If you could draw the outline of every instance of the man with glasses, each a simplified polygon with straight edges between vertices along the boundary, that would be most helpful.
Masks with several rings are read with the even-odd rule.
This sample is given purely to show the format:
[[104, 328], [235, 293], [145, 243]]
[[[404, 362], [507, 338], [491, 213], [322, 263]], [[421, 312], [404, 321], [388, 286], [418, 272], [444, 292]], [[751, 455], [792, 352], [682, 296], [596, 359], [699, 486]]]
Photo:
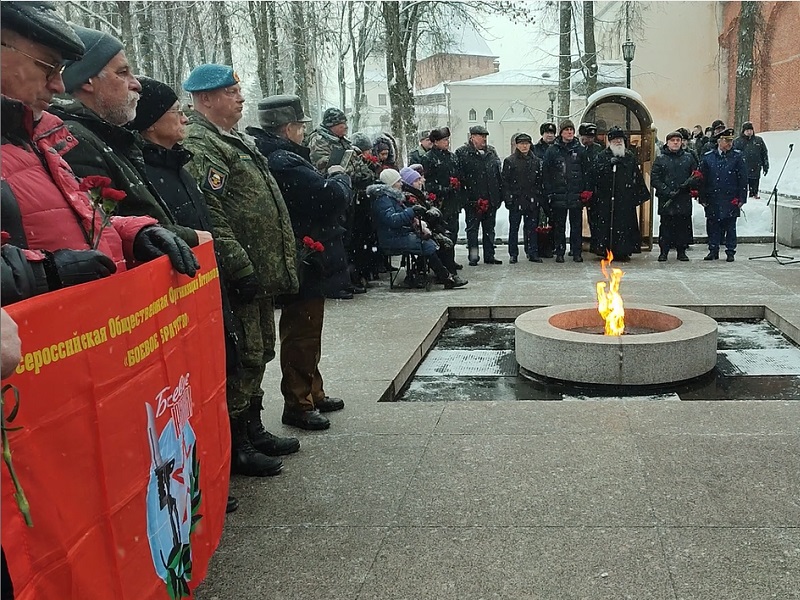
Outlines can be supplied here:
[[264, 393], [261, 384], [267, 363], [275, 358], [274, 296], [298, 292], [295, 239], [288, 211], [277, 183], [271, 174], [266, 160], [256, 147], [252, 138], [237, 131], [235, 127], [241, 118], [244, 101], [238, 77], [230, 66], [204, 63], [192, 71], [182, 87], [192, 94], [194, 111], [190, 114], [184, 146], [194, 155], [185, 167], [198, 182], [210, 210], [222, 277], [230, 293], [232, 311], [242, 325], [241, 368], [227, 379], [227, 396], [232, 438], [231, 472], [251, 476], [278, 475], [282, 467], [281, 460], [267, 455], [269, 447], [279, 449], [273, 454], [287, 454], [299, 450], [299, 442], [294, 438], [278, 438], [265, 430], [261, 420]]
[[178, 225], [168, 205], [147, 178], [142, 151], [143, 141], [138, 134], [125, 128], [126, 124], [134, 119], [141, 86], [131, 70], [121, 42], [107, 33], [78, 26], [72, 27], [87, 49], [82, 58], [68, 62], [63, 72], [65, 91], [73, 97], [69, 101], [55, 100], [49, 110], [64, 121], [78, 143], [61, 153], [78, 176], [100, 175], [111, 178], [114, 187], [126, 192], [126, 198], [120, 202], [116, 210], [117, 215], [149, 215], [192, 246], [211, 240], [211, 233]]
[[[80, 191], [77, 179], [55, 149], [69, 149], [77, 144], [60, 119], [42, 110], [54, 95], [64, 91], [60, 65], [64, 59], [78, 59], [84, 53], [84, 45], [50, 3], [3, 1], [2, 6], [0, 85], [2, 96], [2, 226], [9, 239], [2, 244], [2, 301], [4, 305], [60, 288], [96, 280], [124, 270], [135, 261], [146, 261], [166, 254], [177, 271], [193, 276], [197, 268], [196, 260], [187, 245], [147, 217], [114, 218], [109, 227], [99, 228], [100, 215], [94, 215], [86, 194]], [[96, 226], [100, 233], [94, 250], [88, 236]]]

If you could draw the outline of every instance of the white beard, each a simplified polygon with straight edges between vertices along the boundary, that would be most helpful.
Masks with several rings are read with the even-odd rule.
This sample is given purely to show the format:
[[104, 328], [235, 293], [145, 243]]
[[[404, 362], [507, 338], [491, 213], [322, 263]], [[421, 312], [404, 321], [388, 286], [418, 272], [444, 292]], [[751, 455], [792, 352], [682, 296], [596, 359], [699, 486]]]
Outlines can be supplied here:
[[609, 147], [613, 156], [618, 157], [624, 157], [625, 153], [625, 145], [619, 145], [615, 144], [611, 143]]

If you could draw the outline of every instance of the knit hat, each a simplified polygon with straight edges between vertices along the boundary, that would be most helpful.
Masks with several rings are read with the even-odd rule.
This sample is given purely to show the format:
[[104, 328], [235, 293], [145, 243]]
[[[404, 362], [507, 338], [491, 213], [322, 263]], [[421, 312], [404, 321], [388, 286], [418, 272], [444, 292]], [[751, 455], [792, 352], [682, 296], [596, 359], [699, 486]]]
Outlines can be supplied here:
[[82, 56], [85, 50], [83, 42], [56, 10], [55, 5], [51, 2], [42, 1], [26, 2], [4, 0], [1, 4], [0, 20], [2, 27], [14, 31], [27, 39], [43, 45], [59, 52], [63, 59], [76, 60]]
[[174, 105], [178, 98], [173, 89], [164, 83], [148, 77], [142, 76], [137, 78], [142, 86], [134, 120], [127, 126], [131, 129], [141, 132], [147, 129], [155, 123]]
[[379, 178], [382, 183], [388, 186], [392, 186], [401, 180], [401, 176], [399, 172], [393, 169], [384, 169], [380, 174]]
[[321, 124], [324, 128], [330, 128], [343, 123], [347, 123], [347, 118], [344, 112], [337, 108], [332, 107], [325, 110]]
[[100, 72], [124, 47], [121, 41], [108, 33], [71, 24], [72, 28], [83, 43], [86, 49], [82, 57], [78, 60], [66, 62], [66, 67], [62, 74], [66, 92], [71, 94], [76, 89]]
[[183, 89], [190, 93], [210, 91], [233, 86], [240, 82], [240, 78], [231, 66], [210, 63], [206, 63], [195, 67], [183, 83]]
[[516, 135], [514, 139], [515, 144], [524, 143], [532, 143], [532, 139], [530, 135], [526, 133], [523, 132]]
[[669, 133], [666, 137], [666, 141], [670, 141], [669, 140], [677, 137], [683, 139], [683, 138], [682, 134], [678, 131], [677, 130]]
[[403, 167], [399, 173], [402, 180], [407, 185], [411, 186], [417, 181], [421, 178], [420, 173], [410, 167]]
[[624, 130], [617, 126], [612, 126], [609, 130], [606, 137], [610, 140], [621, 138], [627, 140], [627, 136]]
[[354, 132], [351, 137], [351, 143], [356, 147], [363, 151], [371, 150], [372, 144], [368, 135], [362, 132]]
[[429, 135], [429, 139], [433, 142], [445, 139], [450, 137], [451, 133], [448, 127], [442, 127], [440, 128], [431, 130]]
[[413, 163], [407, 167], [417, 172], [421, 175], [424, 175], [424, 166], [418, 163]]
[[565, 119], [560, 123], [559, 128], [559, 132], [558, 130], [559, 136], [565, 129], [569, 128], [573, 129], [574, 132], [575, 128], [573, 121], [569, 119]]
[[545, 122], [540, 125], [540, 136], [547, 132], [552, 133], [557, 133], [557, 128], [555, 123], [549, 122]]

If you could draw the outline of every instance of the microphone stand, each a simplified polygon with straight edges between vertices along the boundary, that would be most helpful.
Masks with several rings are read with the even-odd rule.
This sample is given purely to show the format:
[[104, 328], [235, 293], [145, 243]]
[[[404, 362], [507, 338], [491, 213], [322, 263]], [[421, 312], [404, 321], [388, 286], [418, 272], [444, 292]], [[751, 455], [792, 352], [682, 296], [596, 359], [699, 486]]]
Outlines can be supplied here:
[[[793, 144], [789, 144], [789, 151], [781, 170], [775, 182], [773, 189], [767, 202], [768, 207], [774, 197], [775, 203], [773, 214], [773, 247], [772, 251], [769, 255], [749, 257], [749, 260], [753, 260], [773, 258], [781, 265], [792, 264], [800, 261], [800, 260], [794, 261], [791, 256], [780, 255], [777, 250], [777, 224], [778, 202], [778, 185], [793, 150]], [[792, 262], [781, 262], [781, 259], [787, 259]]]

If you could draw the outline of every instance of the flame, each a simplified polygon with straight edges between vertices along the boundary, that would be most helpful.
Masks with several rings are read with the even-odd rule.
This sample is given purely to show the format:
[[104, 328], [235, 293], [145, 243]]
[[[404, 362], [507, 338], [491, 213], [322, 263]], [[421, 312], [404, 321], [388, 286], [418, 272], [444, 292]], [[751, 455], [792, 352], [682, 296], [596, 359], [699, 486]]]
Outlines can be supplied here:
[[[622, 297], [618, 293], [620, 282], [624, 272], [618, 268], [612, 268], [609, 276], [607, 268], [613, 260], [613, 253], [608, 249], [606, 259], [601, 260], [601, 268], [606, 281], [597, 282], [596, 286], [598, 303], [598, 311], [605, 321], [605, 335], [614, 336], [621, 336], [624, 331], [624, 309]], [[605, 290], [608, 281], [608, 291]]]

